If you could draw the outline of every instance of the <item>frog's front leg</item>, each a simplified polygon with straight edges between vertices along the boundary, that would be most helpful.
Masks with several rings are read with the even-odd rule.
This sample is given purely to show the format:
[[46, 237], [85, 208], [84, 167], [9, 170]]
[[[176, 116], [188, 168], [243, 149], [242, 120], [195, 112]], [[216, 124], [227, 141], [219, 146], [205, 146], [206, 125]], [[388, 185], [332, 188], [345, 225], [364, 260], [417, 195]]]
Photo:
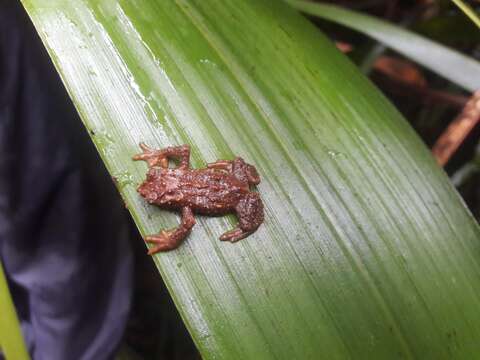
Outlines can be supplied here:
[[158, 165], [164, 168], [168, 168], [168, 159], [162, 151], [163, 150], [156, 150], [152, 149], [142, 142], [139, 145], [143, 152], [144, 153], [138, 154], [133, 156], [133, 160], [137, 161], [139, 160], [146, 161], [149, 167], [157, 166]]
[[179, 168], [189, 168], [190, 147], [186, 145], [172, 147], [168, 147], [160, 150], [156, 150], [152, 149], [145, 144], [140, 142], [140, 146], [143, 151], [143, 153], [135, 155], [132, 160], [141, 160], [146, 161], [149, 167], [160, 165], [161, 167], [166, 168], [168, 167], [168, 158], [173, 157], [179, 157], [180, 161]]
[[192, 228], [195, 224], [195, 219], [191, 208], [187, 207], [182, 207], [182, 218], [180, 226], [178, 228], [171, 230], [163, 230], [157, 235], [153, 235], [145, 237], [145, 241], [154, 244], [148, 251], [149, 256], [150, 255], [160, 252], [172, 250], [178, 247], [182, 241], [190, 232]]
[[187, 145], [181, 145], [183, 146], [168, 147], [162, 150], [161, 150], [165, 155], [167, 158], [170, 157], [178, 157], [180, 160], [179, 168], [188, 168], [189, 166], [190, 154], [190, 147]]

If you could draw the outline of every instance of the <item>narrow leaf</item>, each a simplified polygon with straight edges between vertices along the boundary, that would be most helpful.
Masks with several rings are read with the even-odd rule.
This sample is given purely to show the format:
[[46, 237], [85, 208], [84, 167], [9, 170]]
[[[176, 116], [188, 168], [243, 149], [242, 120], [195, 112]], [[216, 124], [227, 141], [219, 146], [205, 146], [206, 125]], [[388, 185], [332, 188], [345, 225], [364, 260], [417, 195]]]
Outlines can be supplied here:
[[7, 360], [11, 359], [20, 360], [26, 360], [30, 359], [24, 341], [16, 312], [10, 294], [2, 265], [0, 262], [0, 358], [3, 351], [3, 353]]
[[298, 10], [310, 15], [317, 16], [351, 28], [371, 37], [409, 58], [417, 62], [432, 71], [469, 91], [480, 89], [480, 63], [473, 59], [447, 47], [397, 26], [376, 18], [337, 6], [301, 0], [284, 0]]
[[146, 204], [136, 192], [136, 187], [145, 177], [146, 165], [131, 161], [141, 141], [158, 148], [184, 143], [192, 145], [192, 166], [199, 167], [217, 159], [230, 159], [238, 154], [257, 167], [263, 179], [258, 188], [265, 205], [266, 221], [251, 237], [234, 244], [219, 242], [218, 237], [237, 223], [235, 217], [197, 217], [197, 224], [180, 249], [153, 257], [204, 359], [319, 359], [416, 357], [421, 358], [471, 358], [477, 356], [480, 337], [480, 262], [480, 230], [445, 175], [404, 119], [335, 47], [308, 22], [284, 3], [264, 0], [178, 0], [174, 1], [128, 0], [23, 0], [91, 135], [143, 235], [178, 224], [178, 216]]
[[473, 22], [480, 28], [480, 19], [478, 15], [468, 4], [461, 0], [452, 0], [452, 2], [454, 2], [470, 19]]

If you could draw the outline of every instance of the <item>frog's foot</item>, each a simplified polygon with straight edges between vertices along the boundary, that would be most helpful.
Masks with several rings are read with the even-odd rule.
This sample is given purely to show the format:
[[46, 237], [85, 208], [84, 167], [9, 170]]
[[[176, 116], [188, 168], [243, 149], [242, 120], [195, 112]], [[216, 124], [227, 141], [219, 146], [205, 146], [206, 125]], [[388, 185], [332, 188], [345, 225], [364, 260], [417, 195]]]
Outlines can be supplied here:
[[213, 163], [209, 163], [207, 164], [207, 168], [213, 169], [222, 170], [226, 171], [230, 173], [232, 172], [233, 165], [233, 161], [229, 160], [219, 160]]
[[152, 255], [158, 252], [168, 251], [176, 248], [180, 245], [181, 241], [172, 241], [172, 235], [174, 232], [174, 230], [162, 230], [160, 234], [148, 236], [144, 240], [149, 243], [154, 244], [154, 246], [150, 247], [148, 251], [148, 255]]
[[243, 230], [239, 227], [236, 228], [227, 232], [223, 234], [220, 238], [221, 241], [225, 241], [236, 242], [250, 235], [253, 231], [245, 231]]
[[192, 210], [188, 207], [183, 207], [182, 210], [182, 220], [180, 225], [178, 228], [171, 230], [164, 230], [159, 233], [161, 234], [148, 236], [145, 239], [146, 242], [156, 244], [148, 250], [148, 254], [152, 255], [156, 253], [167, 251], [175, 249], [180, 245], [183, 240], [190, 232], [195, 223], [195, 219]]
[[143, 153], [133, 156], [133, 160], [137, 161], [139, 160], [146, 161], [149, 167], [157, 166], [158, 165], [164, 168], [168, 168], [168, 159], [166, 155], [163, 151], [159, 150], [155, 150], [150, 148], [144, 143], [140, 143], [140, 147], [143, 151]]

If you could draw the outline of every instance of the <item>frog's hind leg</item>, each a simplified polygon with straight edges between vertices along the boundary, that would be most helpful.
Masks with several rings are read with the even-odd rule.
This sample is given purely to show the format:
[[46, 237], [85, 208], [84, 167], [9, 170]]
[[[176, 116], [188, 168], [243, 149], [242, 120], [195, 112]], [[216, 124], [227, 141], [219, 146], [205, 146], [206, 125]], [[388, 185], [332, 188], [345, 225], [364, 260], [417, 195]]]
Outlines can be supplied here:
[[234, 229], [223, 234], [220, 238], [220, 240], [234, 242], [238, 241], [248, 236], [257, 230], [257, 229], [264, 220], [263, 205], [259, 195], [255, 192], [250, 192], [239, 202], [235, 209], [239, 220], [238, 226]]
[[164, 230], [159, 233], [161, 234], [155, 235], [147, 236], [144, 241], [154, 244], [148, 251], [149, 256], [158, 252], [162, 252], [172, 250], [178, 247], [186, 236], [189, 234], [192, 228], [195, 224], [195, 219], [191, 208], [187, 207], [182, 207], [182, 218], [180, 226], [178, 228], [171, 230]]
[[182, 145], [180, 146], [168, 147], [162, 150], [166, 157], [176, 157], [180, 159], [179, 169], [180, 168], [189, 168], [190, 154], [190, 147], [187, 145]]

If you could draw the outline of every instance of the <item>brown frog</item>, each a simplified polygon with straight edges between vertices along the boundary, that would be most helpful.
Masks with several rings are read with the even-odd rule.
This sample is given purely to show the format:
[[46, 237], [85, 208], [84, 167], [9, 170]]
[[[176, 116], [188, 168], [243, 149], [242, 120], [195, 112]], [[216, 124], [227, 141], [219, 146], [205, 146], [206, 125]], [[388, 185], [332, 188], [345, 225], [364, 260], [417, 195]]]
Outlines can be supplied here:
[[[238, 227], [221, 235], [220, 240], [234, 242], [244, 238], [256, 231], [264, 219], [263, 206], [259, 194], [250, 190], [250, 185], [256, 185], [260, 183], [260, 178], [254, 166], [246, 163], [242, 158], [238, 157], [233, 160], [220, 160], [209, 164], [203, 169], [191, 169], [189, 164], [190, 150], [188, 145], [169, 147], [159, 150], [153, 150], [141, 142], [142, 153], [134, 156], [132, 160], [141, 160], [146, 161], [149, 167], [145, 181], [136, 190], [150, 203], [166, 209], [180, 210], [182, 215], [181, 225], [177, 228], [170, 230], [163, 230], [157, 235], [146, 236], [145, 241], [156, 244], [148, 250], [149, 254], [175, 249], [190, 232], [195, 223], [194, 213], [209, 215], [220, 215], [228, 213], [236, 213], [239, 219]], [[179, 158], [179, 165], [174, 168], [168, 168], [169, 158]]]

